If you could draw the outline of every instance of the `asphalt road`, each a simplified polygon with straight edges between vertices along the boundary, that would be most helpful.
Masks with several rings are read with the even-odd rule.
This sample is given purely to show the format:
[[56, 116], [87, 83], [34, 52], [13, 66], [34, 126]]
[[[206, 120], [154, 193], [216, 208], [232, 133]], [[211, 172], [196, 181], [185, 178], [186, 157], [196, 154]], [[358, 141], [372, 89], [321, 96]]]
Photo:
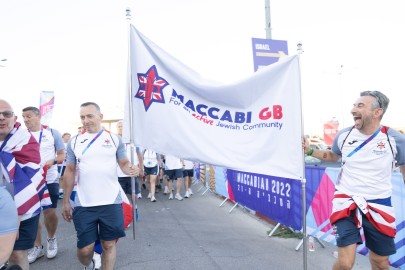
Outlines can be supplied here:
[[[194, 195], [182, 201], [170, 200], [160, 192], [156, 195], [157, 202], [150, 202], [146, 197], [146, 190], [142, 190], [144, 198], [138, 201], [139, 219], [135, 226], [135, 241], [133, 237], [132, 227], [126, 230], [127, 236], [118, 241], [116, 269], [127, 270], [133, 269], [152, 270], [191, 270], [222, 270], [226, 269], [241, 270], [279, 269], [290, 270], [304, 269], [303, 249], [295, 250], [300, 240], [296, 238], [290, 238], [268, 237], [268, 232], [274, 227], [241, 207], [236, 207], [230, 214], [229, 212], [233, 205], [230, 201], [219, 207], [223, 199], [217, 195], [209, 191], [202, 195], [204, 189], [200, 189], [200, 183], [193, 186]], [[76, 236], [73, 224], [65, 222], [60, 215], [61, 200], [59, 200], [59, 226], [57, 234], [59, 247], [58, 255], [53, 259], [48, 259], [44, 256], [29, 266], [33, 270], [62, 269], [83, 269], [76, 256]], [[325, 249], [316, 243], [316, 251], [307, 253], [307, 269], [331, 269], [335, 259], [332, 254], [336, 247], [327, 243]], [[370, 269], [367, 258], [359, 254], [354, 269], [361, 270]], [[47, 236], [44, 230], [43, 237]]]

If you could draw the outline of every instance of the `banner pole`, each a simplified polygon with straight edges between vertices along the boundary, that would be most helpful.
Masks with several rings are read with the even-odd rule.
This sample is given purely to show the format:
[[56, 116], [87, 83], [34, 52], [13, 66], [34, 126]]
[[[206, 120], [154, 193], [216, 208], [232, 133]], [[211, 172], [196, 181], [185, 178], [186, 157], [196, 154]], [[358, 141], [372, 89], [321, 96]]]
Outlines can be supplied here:
[[[303, 177], [301, 181], [302, 185], [302, 207], [303, 241], [303, 270], [307, 270], [307, 242], [306, 219], [306, 189], [305, 166], [305, 157], [304, 150], [302, 147], [302, 153], [303, 173]], [[303, 113], [302, 108], [302, 98], [301, 75], [301, 61], [300, 57], [303, 52], [302, 47], [302, 43], [298, 41], [297, 46], [298, 61], [299, 69], [299, 77], [300, 89], [301, 117], [301, 140], [303, 139], [304, 133]]]
[[[131, 46], [130, 40], [131, 22], [131, 12], [130, 8], [126, 8], [126, 16], [128, 32], [128, 52], [127, 75], [127, 90], [129, 106], [126, 106], [130, 109], [127, 115], [129, 116], [130, 143], [131, 151], [131, 164], [134, 164], [134, 156], [135, 148], [134, 143], [133, 120], [133, 108], [131, 91], [132, 89], [131, 63], [131, 52], [130, 54]], [[131, 197], [133, 209], [133, 218], [132, 222], [133, 234], [134, 241], [136, 237], [136, 232], [135, 227], [137, 216], [137, 200], [135, 192], [135, 177], [131, 177]]]

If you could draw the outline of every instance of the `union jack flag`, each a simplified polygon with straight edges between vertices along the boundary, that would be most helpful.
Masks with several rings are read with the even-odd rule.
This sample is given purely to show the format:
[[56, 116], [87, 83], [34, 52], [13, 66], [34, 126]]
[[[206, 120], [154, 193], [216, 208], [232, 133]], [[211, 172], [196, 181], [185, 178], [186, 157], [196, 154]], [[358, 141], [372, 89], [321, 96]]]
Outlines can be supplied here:
[[[370, 222], [377, 230], [386, 235], [394, 238], [396, 234], [395, 219], [395, 212], [393, 207], [376, 203], [367, 202], [365, 214], [364, 214]], [[330, 218], [330, 223], [333, 224], [340, 219], [350, 216], [351, 210], [357, 210], [354, 218], [357, 226], [359, 229], [362, 225], [362, 213], [353, 199], [349, 196], [341, 192], [336, 191], [334, 195], [332, 212]]]
[[20, 220], [25, 220], [40, 213], [43, 207], [49, 207], [51, 203], [48, 190], [40, 166], [40, 159], [39, 144], [31, 134], [26, 130], [21, 128], [21, 124], [17, 122], [14, 127], [1, 146], [0, 159], [2, 172], [8, 182], [13, 183], [14, 191], [14, 198], [17, 208], [18, 214], [22, 216]]

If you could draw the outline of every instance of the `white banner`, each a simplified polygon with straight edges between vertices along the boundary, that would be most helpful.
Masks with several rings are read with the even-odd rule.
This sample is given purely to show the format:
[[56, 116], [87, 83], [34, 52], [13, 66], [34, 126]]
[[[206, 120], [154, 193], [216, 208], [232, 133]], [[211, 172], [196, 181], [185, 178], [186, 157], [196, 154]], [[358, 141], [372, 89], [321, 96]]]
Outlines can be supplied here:
[[[248, 78], [233, 84], [226, 85], [206, 80], [161, 49], [131, 26], [130, 45], [132, 116], [133, 137], [135, 145], [151, 149], [163, 154], [169, 154], [189, 160], [245, 171], [300, 180], [303, 176], [304, 167], [301, 143], [301, 100], [299, 62], [298, 56], [281, 58], [279, 62], [264, 68]], [[130, 102], [126, 100], [126, 113], [124, 121], [124, 141], [130, 139], [129, 122]], [[206, 60], [215, 65], [215, 59]]]

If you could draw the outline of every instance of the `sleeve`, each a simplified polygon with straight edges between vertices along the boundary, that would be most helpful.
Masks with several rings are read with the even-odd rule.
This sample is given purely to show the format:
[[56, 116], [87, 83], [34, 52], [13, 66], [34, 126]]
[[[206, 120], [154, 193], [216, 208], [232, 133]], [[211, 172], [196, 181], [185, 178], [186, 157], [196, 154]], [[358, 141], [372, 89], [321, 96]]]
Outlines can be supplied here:
[[72, 141], [74, 144], [77, 140], [77, 135], [69, 141], [67, 145], [67, 150], [66, 148], [67, 153], [66, 162], [69, 163], [76, 164], [76, 157], [74, 152], [72, 148]]
[[56, 151], [60, 150], [64, 150], [65, 148], [63, 142], [62, 137], [59, 131], [54, 129], [51, 129], [53, 138], [54, 138], [54, 143], [55, 149]]

